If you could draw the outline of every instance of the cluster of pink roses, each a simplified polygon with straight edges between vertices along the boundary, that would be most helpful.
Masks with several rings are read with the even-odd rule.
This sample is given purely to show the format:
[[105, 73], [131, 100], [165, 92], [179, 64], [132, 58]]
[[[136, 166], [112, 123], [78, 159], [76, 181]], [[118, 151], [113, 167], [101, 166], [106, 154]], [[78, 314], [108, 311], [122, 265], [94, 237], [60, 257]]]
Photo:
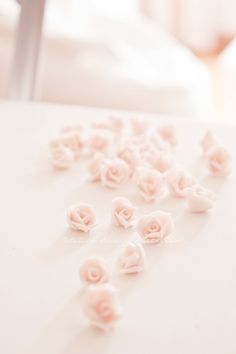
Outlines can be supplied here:
[[51, 140], [49, 144], [53, 166], [57, 169], [67, 169], [71, 167], [72, 163], [78, 159], [81, 155], [84, 143], [82, 132], [83, 131], [82, 126], [76, 125], [69, 127], [69, 126], [62, 129], [59, 136]]
[[[92, 256], [84, 260], [81, 264], [79, 272], [80, 279], [85, 288], [84, 297], [84, 311], [92, 325], [105, 331], [109, 330], [120, 317], [122, 313], [122, 308], [118, 296], [117, 290], [111, 284], [111, 270], [108, 262], [104, 258], [97, 256]], [[142, 271], [145, 266], [145, 253], [142, 245], [134, 242], [128, 242], [123, 248], [117, 260], [117, 266], [121, 274], [134, 274]]]
[[[150, 131], [150, 127], [143, 126], [144, 133], [140, 135], [131, 137], [125, 142], [128, 143], [118, 150], [117, 156], [113, 157], [102, 154], [97, 154], [89, 161], [89, 170], [90, 180], [94, 182], [100, 181], [102, 185], [111, 188], [119, 188], [129, 178], [130, 178], [141, 197], [147, 202], [151, 202], [165, 195], [167, 190], [171, 196], [185, 198], [190, 211], [193, 212], [204, 212], [212, 208], [215, 198], [213, 193], [198, 183], [195, 178], [176, 163], [173, 156], [173, 149], [177, 142], [175, 131], [173, 126], [162, 126], [157, 130]], [[227, 176], [231, 170], [231, 159], [229, 154], [226, 149], [217, 143], [211, 132], [207, 131], [201, 142], [204, 156], [209, 173], [215, 176]]]
[[[91, 323], [95, 326], [104, 330], [108, 330], [120, 316], [122, 311], [117, 292], [110, 282], [112, 273], [109, 265], [107, 261], [101, 257], [94, 256], [88, 258], [83, 261], [80, 267], [80, 279], [86, 290], [84, 294], [84, 311]], [[111, 218], [112, 223], [117, 227], [126, 229], [135, 226], [137, 232], [140, 236], [143, 242], [147, 244], [157, 244], [166, 238], [173, 230], [173, 222], [170, 214], [162, 211], [157, 211], [142, 216], [138, 221], [135, 213], [136, 209], [128, 199], [124, 197], [117, 197], [112, 199]], [[116, 261], [117, 270], [122, 274], [133, 274], [138, 273], [144, 270], [146, 257], [142, 243], [138, 242], [127, 242], [123, 247]], [[92, 206], [87, 204], [82, 204], [70, 207], [67, 214], [67, 221], [70, 228], [77, 231], [88, 232], [96, 225], [96, 221], [95, 212]]]
[[129, 128], [124, 129], [115, 139], [112, 148], [105, 153], [100, 151], [94, 154], [88, 165], [89, 179], [93, 182], [99, 182], [104, 186], [110, 188], [117, 189], [130, 179], [134, 182], [140, 195], [147, 201], [152, 201], [158, 196], [163, 194], [164, 186], [163, 182], [164, 173], [168, 171], [173, 165], [173, 149], [176, 144], [176, 134], [173, 126], [152, 127], [147, 121], [131, 119], [128, 123], [130, 124]]
[[[195, 178], [175, 162], [174, 149], [177, 143], [176, 132], [173, 126], [167, 125], [157, 127], [145, 120], [133, 119], [127, 121], [114, 117], [107, 120], [92, 124], [86, 129], [81, 126], [75, 125], [64, 128], [58, 137], [50, 142], [52, 162], [56, 169], [67, 169], [80, 158], [89, 158], [88, 167], [89, 180], [111, 189], [118, 189], [128, 181], [131, 181], [137, 192], [146, 202], [152, 202], [164, 196], [168, 193], [172, 197], [185, 199], [190, 211], [196, 213], [205, 212], [212, 208], [215, 198], [214, 194], [197, 182]], [[142, 242], [127, 242], [122, 249], [116, 261], [116, 267], [119, 273], [126, 274], [138, 273], [144, 270], [146, 259], [145, 252], [142, 244], [158, 244], [173, 232], [173, 220], [169, 213], [159, 210], [143, 215], [138, 219], [136, 215], [136, 209], [129, 199], [122, 197], [112, 198], [111, 213], [111, 221], [117, 227], [126, 229], [134, 227]], [[109, 263], [101, 257], [93, 256], [84, 260], [80, 267], [80, 279], [86, 290], [84, 294], [84, 311], [91, 323], [95, 326], [104, 330], [108, 329], [120, 318], [122, 311], [117, 290], [111, 285], [112, 273]], [[216, 176], [227, 176], [230, 172], [230, 156], [225, 148], [218, 144], [209, 130], [201, 141], [204, 159], [209, 172]], [[67, 213], [67, 223], [72, 230], [87, 233], [96, 226], [96, 216], [93, 206], [88, 204], [78, 204], [70, 207]]]
[[[81, 264], [79, 272], [80, 279], [85, 288], [83, 303], [84, 307], [84, 311], [92, 325], [105, 331], [109, 330], [120, 317], [122, 313], [122, 307], [120, 303], [117, 290], [111, 283], [111, 274], [112, 274], [109, 263], [104, 258], [97, 256], [92, 256], [84, 260]], [[145, 254], [142, 245], [134, 242], [128, 242], [123, 248], [117, 260], [117, 266], [121, 274], [132, 274], [140, 272], [145, 268]]]
[[[49, 144], [51, 152], [52, 163], [56, 169], [67, 169], [80, 157], [94, 157], [95, 153], [103, 154], [106, 161], [110, 161], [109, 165], [109, 169], [115, 169], [112, 160], [116, 158], [115, 165], [120, 163], [119, 159], [125, 162], [129, 169], [129, 175], [131, 177], [137, 166], [146, 164], [162, 172], [166, 171], [172, 162], [169, 152], [175, 146], [177, 141], [174, 127], [170, 125], [164, 125], [153, 130], [149, 122], [142, 119], [129, 119], [125, 121], [121, 118], [115, 117], [111, 117], [106, 120], [92, 123], [86, 128], [81, 125], [73, 125], [64, 127], [60, 132], [57, 138], [53, 139]], [[95, 175], [93, 166], [96, 166], [96, 158], [90, 170], [91, 180], [97, 180]], [[114, 178], [121, 173], [127, 174], [126, 168], [123, 163], [122, 166], [115, 174]], [[121, 181], [126, 180], [121, 178]]]
[[80, 125], [71, 125], [73, 126], [68, 126], [62, 129], [58, 137], [50, 141], [49, 145], [51, 153], [51, 158], [53, 166], [57, 169], [67, 169], [71, 167], [73, 163], [77, 161], [80, 157], [89, 157], [93, 155], [98, 152], [103, 153], [107, 153], [110, 148], [112, 143], [113, 137], [112, 131], [109, 130], [102, 126], [92, 126], [87, 130]]
[[[171, 233], [173, 229], [173, 222], [170, 214], [159, 210], [143, 216], [138, 221], [135, 213], [136, 209], [128, 199], [124, 197], [117, 197], [112, 199], [111, 220], [114, 225], [126, 229], [135, 226], [138, 234], [139, 234], [145, 243], [158, 243]], [[80, 231], [86, 233], [96, 226], [96, 218], [93, 206], [88, 204], [78, 204], [70, 207], [67, 213], [67, 223], [72, 230]]]

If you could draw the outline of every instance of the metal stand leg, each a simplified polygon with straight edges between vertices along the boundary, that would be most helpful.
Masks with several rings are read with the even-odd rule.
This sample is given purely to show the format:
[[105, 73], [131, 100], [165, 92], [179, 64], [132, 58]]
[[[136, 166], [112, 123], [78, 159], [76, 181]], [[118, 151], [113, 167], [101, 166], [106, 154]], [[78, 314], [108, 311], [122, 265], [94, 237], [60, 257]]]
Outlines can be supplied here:
[[46, 0], [20, 0], [21, 9], [17, 32], [14, 57], [13, 62], [11, 82], [10, 87], [9, 98], [15, 100], [33, 100], [35, 97], [35, 93], [37, 77], [39, 57], [43, 20]]

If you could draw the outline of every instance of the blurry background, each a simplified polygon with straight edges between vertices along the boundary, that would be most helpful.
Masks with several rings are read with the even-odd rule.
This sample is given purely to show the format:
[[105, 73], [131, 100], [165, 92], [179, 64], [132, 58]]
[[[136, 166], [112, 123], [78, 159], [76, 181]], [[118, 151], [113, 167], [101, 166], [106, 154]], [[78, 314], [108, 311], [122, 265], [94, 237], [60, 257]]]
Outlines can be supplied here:
[[[234, 39], [236, 32], [236, 0], [71, 0], [48, 0], [45, 9], [42, 43], [40, 53], [40, 64], [35, 99], [50, 102], [155, 112], [197, 117], [223, 121], [236, 121], [236, 43]], [[10, 98], [11, 85], [17, 85], [15, 72], [13, 66], [18, 66], [18, 57], [13, 62], [20, 9], [19, 3], [13, 0], [0, 0], [0, 99]], [[17, 92], [14, 98], [27, 99], [33, 98], [24, 96]], [[22, 0], [20, 1], [35, 3], [42, 0]], [[31, 32], [31, 24], [27, 31]]]

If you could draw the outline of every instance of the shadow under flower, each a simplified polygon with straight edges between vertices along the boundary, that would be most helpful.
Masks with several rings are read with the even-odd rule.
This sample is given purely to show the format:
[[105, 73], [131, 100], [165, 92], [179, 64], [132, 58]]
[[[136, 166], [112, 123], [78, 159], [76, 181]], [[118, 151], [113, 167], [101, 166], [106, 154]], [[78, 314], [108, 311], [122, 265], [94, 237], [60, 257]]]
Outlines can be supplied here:
[[82, 294], [78, 292], [71, 297], [71, 298], [65, 305], [54, 317], [48, 324], [36, 340], [29, 344], [29, 346], [21, 354], [36, 354], [49, 353], [49, 347], [51, 354], [77, 354], [82, 351], [83, 354], [97, 353], [98, 354], [104, 354], [109, 346], [112, 338], [113, 332], [112, 330], [106, 333], [106, 335], [101, 331], [89, 326], [83, 316], [81, 304], [81, 298]]
[[218, 177], [214, 176], [207, 174], [209, 175], [206, 175], [202, 178], [201, 183], [203, 186], [209, 189], [213, 192], [217, 194], [223, 187], [226, 182], [226, 178], [224, 177]]

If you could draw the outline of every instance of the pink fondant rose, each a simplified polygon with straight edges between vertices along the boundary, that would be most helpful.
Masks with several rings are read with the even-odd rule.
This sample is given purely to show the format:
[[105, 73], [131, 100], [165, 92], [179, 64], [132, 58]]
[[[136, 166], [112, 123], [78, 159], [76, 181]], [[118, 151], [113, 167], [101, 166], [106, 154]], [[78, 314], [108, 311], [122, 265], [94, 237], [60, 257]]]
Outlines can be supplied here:
[[63, 146], [59, 146], [59, 147], [52, 150], [52, 162], [53, 166], [57, 169], [69, 169], [74, 161], [74, 155], [72, 151], [70, 149]]
[[100, 284], [109, 282], [110, 278], [110, 273], [109, 264], [103, 258], [96, 256], [92, 257], [90, 257], [83, 261], [83, 262], [80, 267], [79, 273], [82, 284], [86, 286], [89, 285], [98, 285]]
[[117, 291], [112, 285], [108, 284], [104, 284], [94, 287], [92, 286], [88, 288], [84, 296], [84, 311], [91, 324], [97, 328], [107, 332], [121, 316], [122, 310], [118, 297]]
[[177, 168], [174, 168], [166, 172], [166, 179], [168, 188], [171, 195], [175, 197], [184, 197], [186, 188], [193, 186], [195, 183], [195, 179], [189, 174], [185, 171], [181, 169]]
[[143, 160], [145, 162], [149, 165], [154, 169], [160, 171], [158, 172], [164, 173], [172, 167], [174, 163], [173, 160], [172, 156], [168, 153], [161, 151], [157, 150], [156, 148], [152, 148], [142, 154]]
[[227, 150], [223, 147], [216, 145], [215, 145], [208, 150], [207, 159], [208, 169], [211, 174], [218, 176], [227, 176], [231, 171], [231, 158]]
[[104, 154], [100, 153], [96, 153], [92, 159], [89, 162], [88, 166], [89, 178], [91, 182], [96, 182], [101, 180], [101, 168], [105, 159]]
[[113, 158], [115, 159], [105, 161], [102, 167], [101, 168], [101, 179], [102, 185], [111, 188], [115, 189], [118, 188], [124, 183], [128, 180], [130, 171], [128, 166], [123, 160], [118, 158]]
[[99, 152], [104, 152], [108, 151], [109, 148], [112, 141], [112, 137], [111, 133], [107, 130], [103, 129], [97, 129], [93, 131], [92, 131], [88, 139], [88, 141], [89, 149], [90, 153]]
[[186, 197], [188, 204], [189, 210], [194, 213], [206, 212], [208, 210], [213, 207], [214, 199], [215, 201], [215, 196], [212, 192], [200, 185], [197, 184], [186, 190]]
[[177, 140], [175, 127], [172, 125], [161, 125], [158, 130], [160, 135], [161, 135], [162, 139], [168, 143], [173, 147], [177, 144]]
[[68, 211], [67, 216], [67, 220], [69, 227], [73, 230], [87, 232], [91, 230], [94, 227], [96, 220], [95, 214], [92, 206], [88, 204], [81, 204], [79, 205], [71, 206]]
[[145, 266], [145, 253], [142, 245], [136, 243], [130, 242], [125, 245], [118, 259], [117, 263], [118, 271], [121, 273], [126, 274], [130, 274], [137, 273], [143, 271], [143, 270]]
[[126, 162], [130, 169], [130, 174], [133, 174], [136, 168], [140, 162], [139, 153], [138, 154], [138, 149], [133, 146], [131, 144], [127, 146], [125, 146], [119, 149], [117, 155], [118, 157]]
[[124, 121], [122, 117], [117, 117], [113, 116], [111, 117], [110, 118], [111, 124], [111, 128], [113, 132], [114, 133], [119, 135], [124, 128]]
[[164, 151], [169, 151], [171, 146], [170, 146], [169, 142], [165, 141], [162, 137], [158, 131], [150, 131], [147, 137], [147, 140], [152, 144], [159, 150]]
[[118, 226], [125, 228], [125, 229], [133, 226], [134, 225], [135, 215], [135, 209], [131, 202], [126, 198], [122, 197], [117, 197], [112, 200], [112, 220], [115, 225]]
[[133, 134], [136, 135], [143, 135], [146, 131], [148, 127], [149, 123], [146, 119], [136, 118], [131, 118], [130, 121], [131, 126]]
[[153, 244], [158, 243], [166, 237], [172, 232], [173, 228], [173, 223], [171, 215], [168, 213], [160, 211], [156, 211], [141, 217], [137, 226], [137, 230], [139, 234], [143, 239], [145, 243], [148, 243]]
[[52, 150], [56, 149], [62, 146], [63, 146], [70, 149], [73, 153], [75, 158], [78, 158], [81, 154], [84, 144], [83, 140], [80, 134], [76, 131], [70, 131], [70, 132], [62, 134], [57, 138], [53, 139], [49, 144], [49, 145], [51, 149]]
[[145, 201], [150, 202], [155, 200], [157, 196], [159, 196], [163, 193], [164, 189], [164, 184], [163, 177], [161, 173], [153, 169], [149, 168], [139, 168], [135, 173], [134, 177], [134, 181], [136, 185], [138, 191]]

